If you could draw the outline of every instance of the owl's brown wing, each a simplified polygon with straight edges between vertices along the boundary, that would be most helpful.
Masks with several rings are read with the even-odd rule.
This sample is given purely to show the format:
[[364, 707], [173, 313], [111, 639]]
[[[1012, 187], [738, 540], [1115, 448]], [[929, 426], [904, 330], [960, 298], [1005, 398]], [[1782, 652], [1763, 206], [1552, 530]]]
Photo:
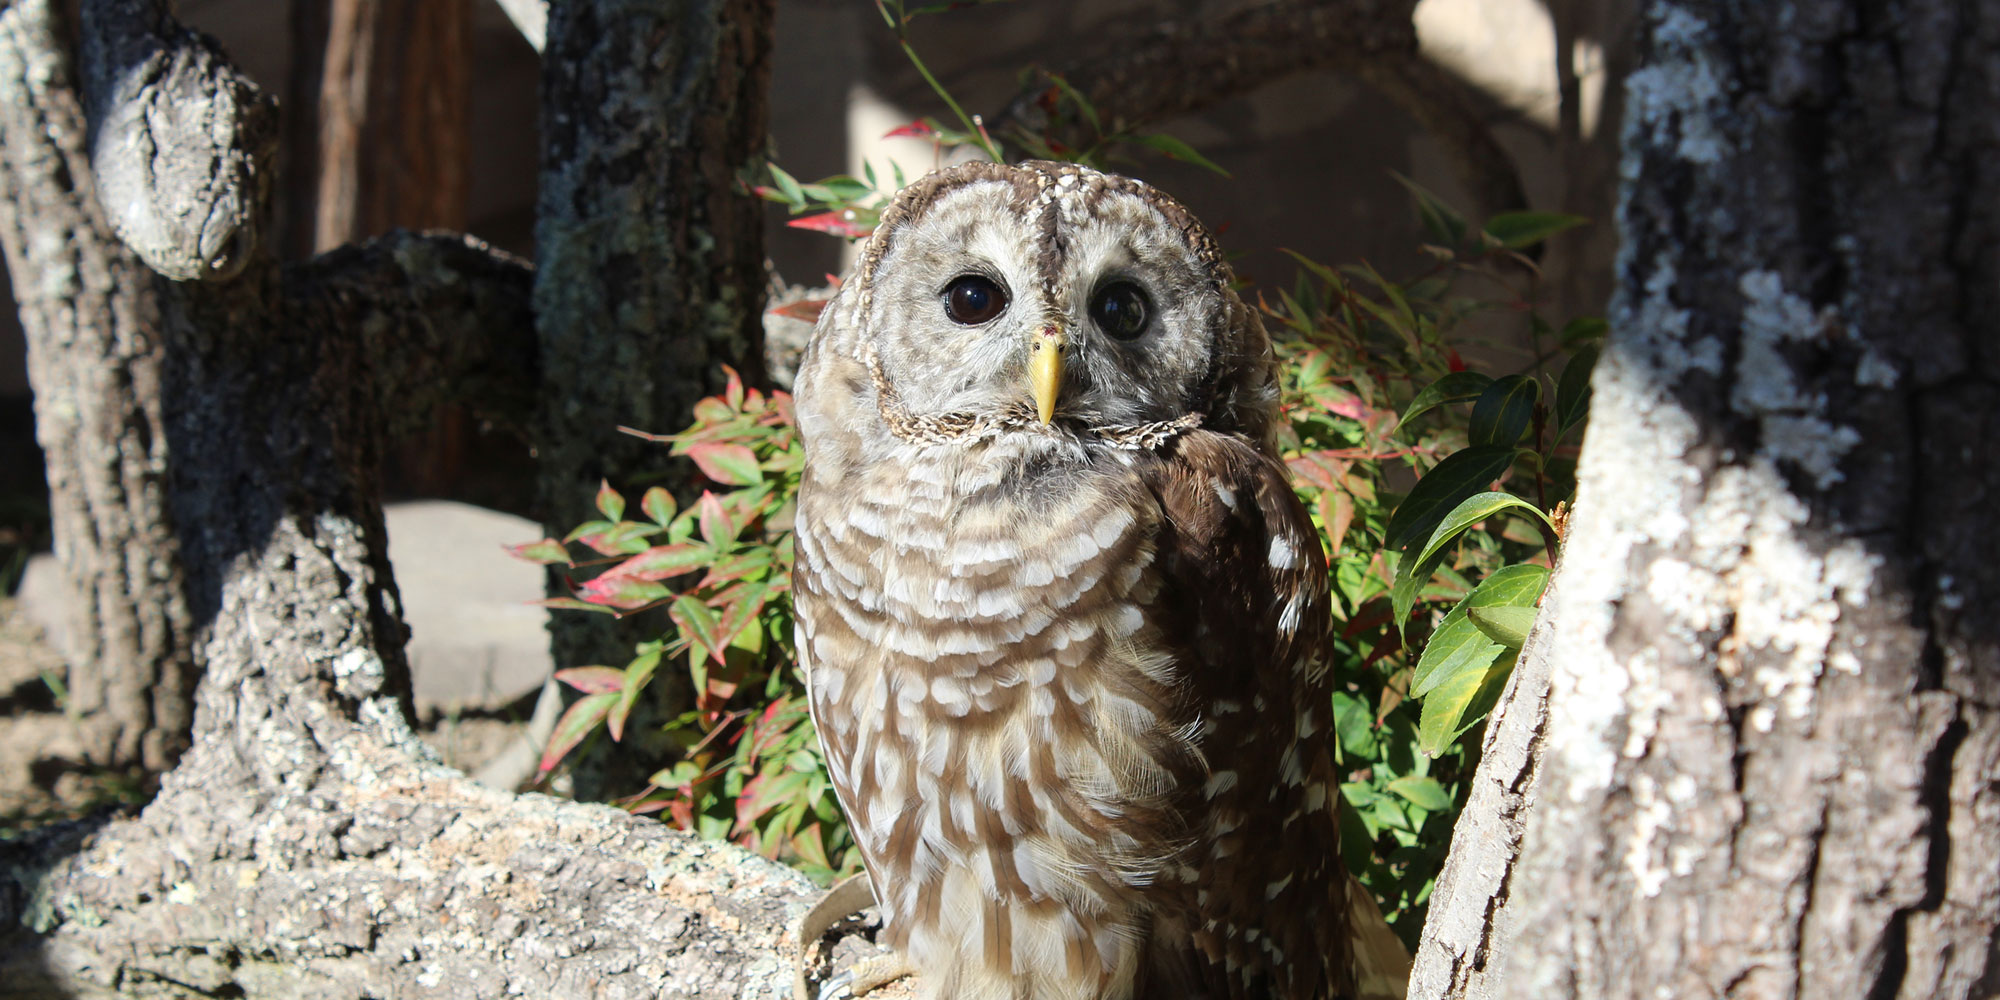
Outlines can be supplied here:
[[1346, 876], [1340, 863], [1331, 739], [1328, 572], [1318, 533], [1288, 484], [1285, 468], [1243, 437], [1198, 430], [1181, 436], [1141, 469], [1165, 516], [1156, 556], [1164, 581], [1156, 618], [1180, 634], [1191, 717], [1198, 718], [1208, 778], [1187, 796], [1188, 827], [1195, 839], [1186, 860], [1197, 872], [1191, 899], [1182, 914], [1162, 913], [1156, 922], [1153, 961], [1156, 988], [1172, 989], [1177, 979], [1194, 978], [1185, 995], [1323, 1000], [1354, 995]]

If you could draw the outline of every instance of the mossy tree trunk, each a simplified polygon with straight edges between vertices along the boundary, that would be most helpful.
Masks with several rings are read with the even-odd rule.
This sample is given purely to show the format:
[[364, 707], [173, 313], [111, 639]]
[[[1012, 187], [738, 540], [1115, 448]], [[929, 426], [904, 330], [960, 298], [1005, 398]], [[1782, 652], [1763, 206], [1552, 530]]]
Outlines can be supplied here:
[[1988, 997], [2000, 992], [2000, 622], [1990, 611], [2000, 591], [2000, 156], [2000, 4], [1919, 0], [1889, 8], [1856, 0], [1649, 0], [1626, 102], [1625, 173], [1613, 332], [1597, 374], [1575, 518], [1545, 611], [1498, 714], [1417, 954], [1412, 997]]
[[[689, 462], [669, 458], [666, 448], [619, 432], [620, 425], [663, 434], [686, 426], [696, 400], [721, 388], [720, 364], [732, 365], [754, 383], [762, 380], [762, 302], [766, 281], [760, 204], [746, 196], [742, 176], [760, 165], [767, 123], [773, 0], [690, 0], [641, 4], [619, 0], [558, 0], [550, 6], [544, 62], [543, 170], [536, 237], [539, 257], [534, 301], [540, 332], [543, 396], [538, 453], [542, 467], [540, 505], [550, 531], [557, 535], [598, 516], [591, 503], [601, 481], [634, 495], [649, 485], [681, 486], [690, 478]], [[692, 704], [684, 680], [651, 685], [656, 703], [627, 727], [632, 736], [618, 752], [585, 759], [575, 770], [575, 793], [586, 799], [637, 791], [665, 760], [666, 746], [646, 742], [659, 722]], [[558, 665], [624, 664], [635, 640], [656, 635], [659, 621], [618, 622], [596, 615], [565, 614], [551, 622]]]

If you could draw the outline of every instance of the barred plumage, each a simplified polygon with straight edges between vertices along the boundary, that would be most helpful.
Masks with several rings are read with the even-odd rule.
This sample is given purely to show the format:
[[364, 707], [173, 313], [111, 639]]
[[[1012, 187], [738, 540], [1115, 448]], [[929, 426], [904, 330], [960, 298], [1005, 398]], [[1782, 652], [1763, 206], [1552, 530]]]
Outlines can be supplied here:
[[797, 407], [808, 458], [797, 521], [799, 642], [827, 760], [897, 946], [914, 962], [931, 997], [1109, 1000], [1128, 997], [1334, 998], [1351, 992], [1345, 877], [1338, 861], [1325, 648], [1328, 619], [1325, 555], [1267, 442], [1276, 404], [1270, 351], [1259, 321], [1232, 293], [1219, 251], [1185, 209], [1140, 183], [1064, 164], [975, 165], [935, 173], [900, 194], [819, 325], [797, 380]]

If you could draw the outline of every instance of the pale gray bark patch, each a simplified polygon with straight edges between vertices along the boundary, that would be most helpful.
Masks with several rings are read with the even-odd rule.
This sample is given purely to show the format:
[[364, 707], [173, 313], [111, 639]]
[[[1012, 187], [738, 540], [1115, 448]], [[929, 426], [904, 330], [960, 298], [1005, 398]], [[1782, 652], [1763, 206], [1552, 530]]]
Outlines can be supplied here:
[[159, 0], [85, 0], [82, 11], [81, 54], [89, 123], [91, 163], [103, 209], [123, 242], [156, 272], [178, 280], [225, 280], [247, 265], [259, 242], [259, 212], [271, 181], [277, 139], [276, 104], [233, 66], [214, 40], [179, 25]]
[[[1418, 970], [1479, 961], [1481, 970], [1421, 996], [1975, 997], [2000, 989], [1995, 943], [1999, 909], [2000, 638], [1992, 616], [1970, 612], [2000, 598], [2000, 534], [1989, 512], [2000, 487], [1994, 306], [2000, 297], [1999, 6], [1936, 1], [1907, 4], [1893, 17], [1845, 0], [1740, 5], [1713, 0], [1656, 0], [1645, 5], [1641, 68], [1630, 80], [1615, 329], [1597, 373], [1576, 514], [1549, 604], [1550, 626], [1524, 658], [1550, 661], [1544, 732], [1517, 860], [1489, 851], [1501, 874], [1452, 865], [1433, 905]], [[1516, 760], [1483, 762], [1479, 791], [1520, 771]]]

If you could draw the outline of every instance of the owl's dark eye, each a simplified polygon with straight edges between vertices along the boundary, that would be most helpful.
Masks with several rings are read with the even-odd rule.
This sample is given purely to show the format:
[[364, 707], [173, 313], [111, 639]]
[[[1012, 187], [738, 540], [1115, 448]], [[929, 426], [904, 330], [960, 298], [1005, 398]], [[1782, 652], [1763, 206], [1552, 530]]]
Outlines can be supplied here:
[[1144, 292], [1137, 284], [1127, 281], [1120, 281], [1106, 285], [1096, 293], [1090, 307], [1091, 317], [1100, 330], [1117, 340], [1132, 340], [1145, 333], [1150, 321], [1150, 304]]
[[964, 325], [976, 325], [988, 322], [1004, 312], [1008, 303], [1005, 291], [994, 282], [984, 276], [968, 274], [954, 279], [945, 289], [944, 298], [947, 314], [954, 322]]

